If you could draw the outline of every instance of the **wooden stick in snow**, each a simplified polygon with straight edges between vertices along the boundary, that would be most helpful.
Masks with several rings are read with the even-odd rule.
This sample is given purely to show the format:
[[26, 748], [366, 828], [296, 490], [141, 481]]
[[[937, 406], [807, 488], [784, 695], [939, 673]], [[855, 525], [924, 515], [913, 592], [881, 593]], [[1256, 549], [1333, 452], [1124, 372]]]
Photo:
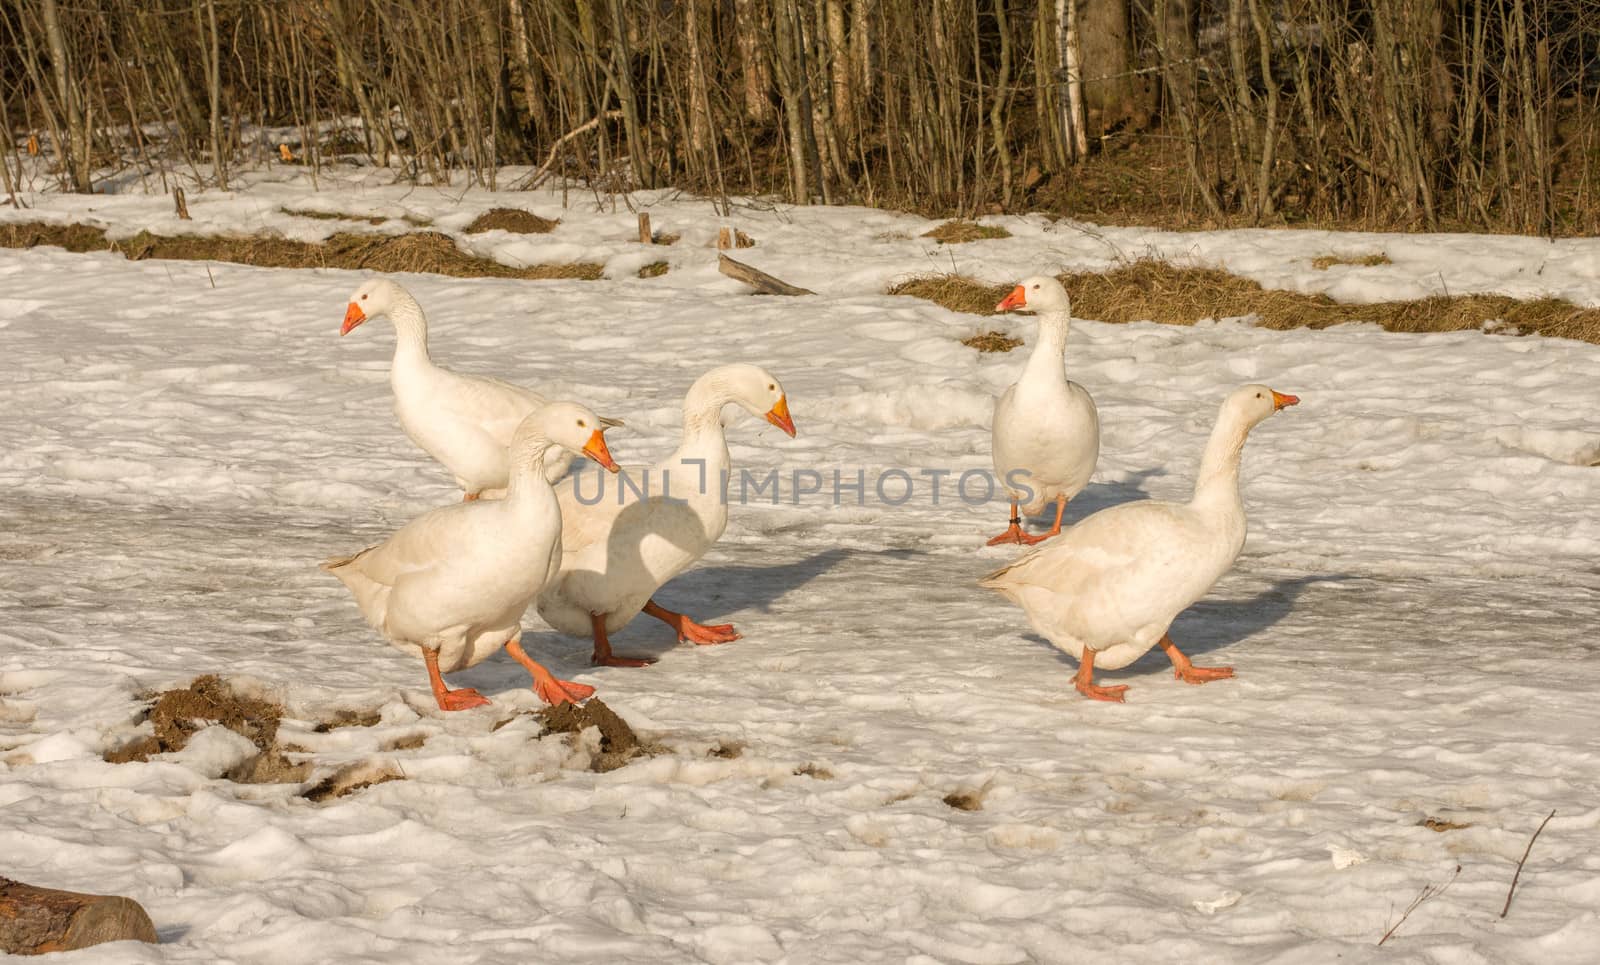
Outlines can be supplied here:
[[1500, 917], [1505, 918], [1509, 912], [1514, 892], [1524, 865], [1538, 836], [1557, 812], [1553, 809], [1532, 835], [1523, 856], [1518, 863]]
[[126, 897], [84, 894], [38, 887], [0, 877], [0, 952], [27, 955], [74, 950], [109, 941], [132, 940], [155, 943], [159, 939], [150, 917], [138, 903]]
[[640, 212], [637, 217], [638, 219], [638, 238], [640, 243], [645, 244], [653, 244], [653, 236], [650, 223], [650, 215], [645, 212]]
[[719, 271], [756, 289], [757, 294], [790, 295], [801, 295], [816, 294], [810, 290], [791, 285], [753, 267], [719, 253]]

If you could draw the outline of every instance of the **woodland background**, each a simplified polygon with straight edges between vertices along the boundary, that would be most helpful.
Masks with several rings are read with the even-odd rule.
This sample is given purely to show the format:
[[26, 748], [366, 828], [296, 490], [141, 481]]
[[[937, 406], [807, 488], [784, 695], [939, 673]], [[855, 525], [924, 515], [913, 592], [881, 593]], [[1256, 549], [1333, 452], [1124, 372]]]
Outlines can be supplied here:
[[[240, 168], [279, 163], [386, 165], [422, 182], [518, 187], [561, 176], [606, 192], [667, 185], [710, 196], [768, 195], [799, 203], [856, 203], [959, 216], [1024, 209], [1167, 226], [1302, 224], [1574, 234], [1600, 233], [1600, 3], [1587, 0], [496, 0], [0, 0], [0, 186], [14, 205], [35, 154], [61, 191], [91, 191], [103, 180], [226, 185]], [[515, 185], [496, 183], [503, 166], [533, 166]]]

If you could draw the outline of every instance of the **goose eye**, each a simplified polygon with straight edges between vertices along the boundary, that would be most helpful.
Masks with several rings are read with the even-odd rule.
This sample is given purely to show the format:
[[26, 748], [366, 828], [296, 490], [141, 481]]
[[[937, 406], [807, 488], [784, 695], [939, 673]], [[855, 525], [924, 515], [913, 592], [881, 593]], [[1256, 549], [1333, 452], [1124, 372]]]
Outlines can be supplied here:
[[369, 296], [368, 294], [364, 293], [360, 296], [362, 300], [367, 300]]
[[1039, 290], [1040, 286], [1040, 285], [1036, 283], [1032, 286], [1033, 290]]
[[776, 386], [770, 383], [768, 387], [769, 391], [774, 391], [776, 390]]
[[580, 418], [577, 422], [577, 426], [581, 428], [586, 427], [586, 423]]
[[1262, 394], [1258, 392], [1255, 397], [1259, 399], [1264, 397]]

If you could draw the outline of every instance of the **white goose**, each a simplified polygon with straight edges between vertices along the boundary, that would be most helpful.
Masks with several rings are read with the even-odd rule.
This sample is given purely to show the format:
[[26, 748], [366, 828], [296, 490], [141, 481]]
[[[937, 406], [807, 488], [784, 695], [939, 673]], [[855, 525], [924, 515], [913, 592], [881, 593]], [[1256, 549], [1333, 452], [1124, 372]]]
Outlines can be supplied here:
[[[1063, 286], [1049, 275], [1026, 278], [997, 305], [997, 312], [1026, 307], [1038, 311], [1038, 338], [1021, 377], [996, 402], [992, 431], [993, 458], [997, 476], [1011, 499], [1010, 527], [987, 544], [1015, 543], [1031, 545], [1059, 534], [1066, 503], [1086, 486], [1095, 468], [1099, 450], [1099, 425], [1096, 407], [1087, 390], [1065, 377], [1062, 361], [1070, 328], [1070, 300]], [[1052, 499], [1057, 503], [1053, 528], [1038, 536], [1028, 536], [1021, 528], [1022, 511], [1035, 515]]]
[[[526, 416], [549, 401], [539, 393], [493, 378], [456, 374], [433, 363], [428, 350], [426, 317], [416, 299], [400, 285], [382, 277], [365, 282], [351, 295], [340, 333], [344, 336], [371, 318], [387, 316], [395, 327], [397, 340], [390, 374], [397, 418], [406, 434], [423, 450], [446, 467], [454, 476], [467, 501], [500, 494], [507, 485], [509, 466], [507, 451], [514, 432]], [[545, 474], [552, 482], [564, 476], [574, 457], [564, 450], [546, 461]], [[601, 418], [602, 426], [620, 426], [620, 421]]]
[[679, 449], [647, 475], [656, 492], [621, 506], [615, 496], [578, 498], [576, 477], [560, 491], [564, 524], [561, 568], [538, 598], [537, 611], [551, 626], [566, 634], [593, 637], [595, 665], [642, 666], [652, 661], [612, 655], [608, 635], [627, 625], [641, 610], [671, 626], [682, 640], [703, 644], [725, 643], [740, 638], [731, 625], [705, 626], [652, 600], [657, 589], [697, 561], [723, 534], [729, 513], [723, 488], [730, 462], [722, 417], [723, 407], [733, 402], [793, 436], [796, 432], [783, 388], [776, 378], [756, 365], [736, 364], [713, 368], [694, 383], [685, 397], [683, 439]]
[[1205, 594], [1234, 563], [1245, 541], [1246, 519], [1239, 489], [1240, 456], [1249, 430], [1279, 409], [1300, 401], [1260, 385], [1245, 385], [1227, 396], [1203, 455], [1192, 499], [1187, 503], [1141, 501], [1117, 505], [1087, 517], [1057, 539], [984, 578], [979, 584], [1003, 594], [1024, 608], [1033, 627], [1052, 644], [1080, 660], [1075, 688], [1090, 698], [1121, 702], [1127, 686], [1094, 686], [1093, 668], [1116, 669], [1129, 665], [1159, 643], [1172, 661], [1176, 678], [1195, 684], [1234, 676], [1232, 667], [1194, 667], [1173, 643], [1167, 631], [1177, 615]]
[[510, 446], [511, 471], [505, 499], [462, 503], [431, 510], [407, 524], [384, 542], [351, 556], [322, 563], [351, 590], [365, 618], [398, 649], [423, 656], [438, 707], [449, 712], [489, 703], [474, 689], [448, 690], [440, 674], [478, 664], [502, 646], [533, 675], [535, 691], [548, 703], [582, 700], [593, 693], [592, 687], [558, 679], [527, 656], [520, 646], [520, 619], [558, 564], [561, 556], [561, 518], [558, 500], [546, 476], [546, 455], [555, 447], [584, 454], [615, 473], [598, 417], [584, 406], [564, 402], [543, 406], [520, 423]]

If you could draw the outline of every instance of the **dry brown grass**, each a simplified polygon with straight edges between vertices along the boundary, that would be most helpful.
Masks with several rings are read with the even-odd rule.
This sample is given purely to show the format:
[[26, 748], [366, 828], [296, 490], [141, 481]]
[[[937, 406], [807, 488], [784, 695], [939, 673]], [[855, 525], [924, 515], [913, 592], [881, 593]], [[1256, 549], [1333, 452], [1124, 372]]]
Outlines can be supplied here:
[[990, 331], [971, 336], [962, 340], [962, 344], [984, 353], [999, 353], [1008, 352], [1021, 345], [1023, 340], [995, 331]]
[[560, 220], [550, 220], [524, 210], [500, 207], [496, 207], [485, 212], [472, 221], [464, 230], [469, 234], [483, 233], [492, 230], [504, 230], [509, 232], [525, 234], [540, 234], [552, 232]]
[[1326, 270], [1336, 265], [1351, 265], [1368, 267], [1392, 264], [1391, 260], [1385, 253], [1378, 253], [1356, 256], [1326, 255], [1315, 258], [1312, 262], [1312, 267], [1318, 270]]
[[966, 220], [955, 219], [945, 222], [921, 235], [946, 244], [964, 243], [981, 240], [1011, 237], [1011, 233], [1003, 227], [985, 225]]
[[[1499, 334], [1534, 334], [1570, 338], [1600, 344], [1600, 309], [1587, 309], [1560, 299], [1519, 300], [1503, 295], [1435, 296], [1427, 299], [1366, 304], [1342, 304], [1322, 295], [1263, 289], [1258, 283], [1217, 269], [1180, 267], [1153, 260], [1140, 260], [1103, 273], [1077, 273], [1058, 276], [1071, 294], [1074, 316], [1116, 323], [1151, 320], [1167, 324], [1190, 325], [1201, 319], [1255, 316], [1260, 327], [1278, 330], [1301, 328], [1319, 329], [1344, 323], [1369, 322], [1395, 332], [1440, 332], [1489, 328]], [[1009, 287], [988, 285], [957, 274], [918, 278], [892, 287], [890, 293], [923, 297], [957, 311], [988, 316]]]
[[1432, 816], [1428, 816], [1417, 824], [1439, 833], [1473, 827], [1471, 823], [1460, 823]]
[[382, 224], [387, 218], [376, 216], [357, 215], [346, 213], [295, 209], [284, 207], [280, 211], [291, 216], [302, 217], [317, 220], [347, 220], [363, 222], [373, 225]]
[[954, 311], [979, 315], [996, 315], [995, 307], [1012, 286], [992, 286], [960, 274], [942, 274], [916, 277], [893, 286], [888, 290], [888, 294], [913, 296], [929, 300]]
[[637, 275], [641, 278], [652, 278], [662, 276], [668, 272], [669, 266], [668, 262], [662, 261], [656, 261], [639, 268]]
[[563, 278], [595, 280], [601, 277], [603, 265], [588, 263], [512, 267], [464, 253], [447, 234], [425, 231], [393, 236], [362, 233], [340, 233], [319, 244], [279, 238], [246, 236], [165, 236], [144, 232], [120, 241], [109, 241], [103, 229], [87, 225], [0, 224], [0, 247], [28, 248], [40, 245], [58, 245], [70, 251], [117, 251], [130, 259], [210, 260], [273, 268], [332, 268], [385, 272], [431, 273], [456, 277], [490, 277], [535, 280]]

